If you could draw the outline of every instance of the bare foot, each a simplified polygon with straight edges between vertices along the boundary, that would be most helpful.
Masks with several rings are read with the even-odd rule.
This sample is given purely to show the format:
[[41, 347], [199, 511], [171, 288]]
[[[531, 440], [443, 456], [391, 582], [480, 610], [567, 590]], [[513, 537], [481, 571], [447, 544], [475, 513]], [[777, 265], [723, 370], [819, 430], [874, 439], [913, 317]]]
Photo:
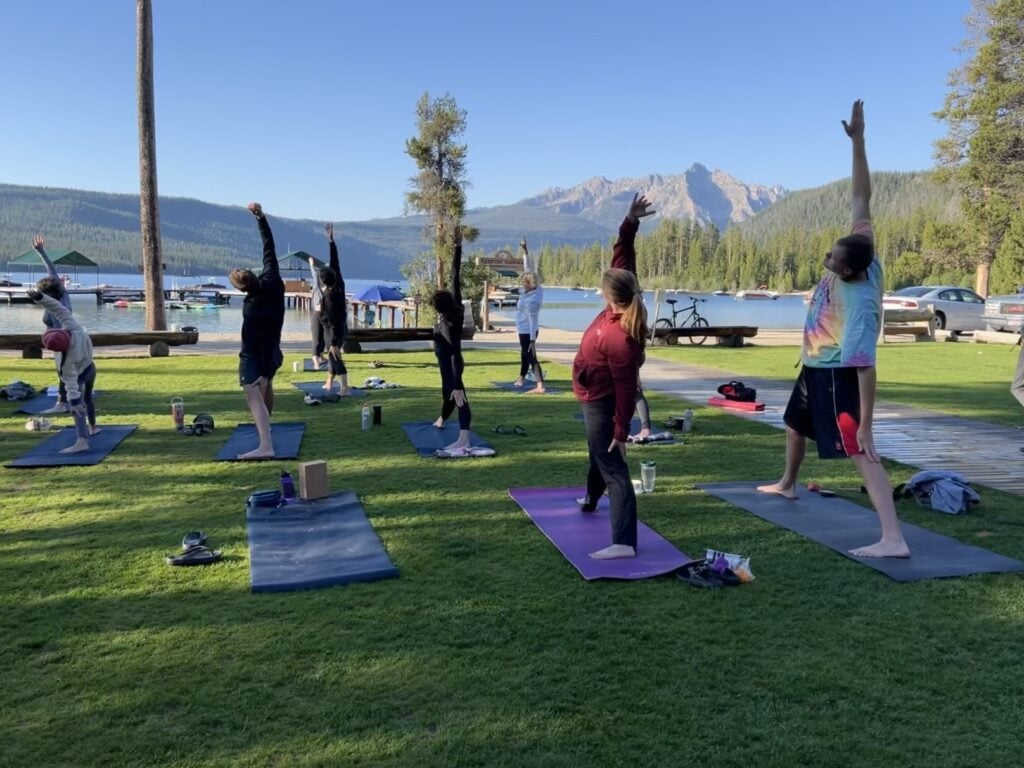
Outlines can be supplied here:
[[894, 542], [887, 541], [883, 539], [872, 545], [850, 550], [850, 552], [854, 557], [867, 558], [910, 558], [910, 551], [905, 541], [901, 539]]
[[51, 414], [66, 413], [70, 410], [66, 401], [61, 401], [51, 407], [38, 412], [41, 414]]
[[72, 446], [60, 450], [60, 454], [71, 454], [89, 451], [89, 442], [84, 438], [78, 438]]
[[238, 455], [236, 459], [244, 460], [264, 458], [272, 458], [276, 455], [272, 446], [268, 448], [258, 447], [256, 449]]
[[523, 387], [525, 382], [524, 383], [524, 378], [520, 376], [514, 381], [513, 386], [517, 387]]
[[794, 486], [785, 486], [780, 483], [758, 486], [757, 491], [765, 493], [779, 495], [791, 500], [797, 499], [797, 494]]
[[468, 439], [466, 440], [459, 439], [444, 448], [443, 450], [451, 452], [465, 449], [470, 447], [470, 442]]
[[322, 385], [322, 389], [329, 391], [333, 389], [333, 383], [326, 383]]
[[589, 553], [589, 558], [600, 560], [605, 560], [629, 558], [637, 557], [635, 548], [630, 546], [614, 544], [604, 549]]
[[527, 391], [526, 394], [542, 394], [546, 391], [543, 385], [538, 384], [537, 386], [532, 389]]
[[433, 423], [434, 427], [438, 429], [443, 429], [444, 427], [444, 419], [440, 417]]
[[351, 388], [347, 387], [344, 387], [339, 390], [339, 395], [342, 396], [349, 396], [351, 393]]
[[94, 435], [98, 434], [101, 430], [102, 429], [95, 425], [90, 426], [90, 435]]

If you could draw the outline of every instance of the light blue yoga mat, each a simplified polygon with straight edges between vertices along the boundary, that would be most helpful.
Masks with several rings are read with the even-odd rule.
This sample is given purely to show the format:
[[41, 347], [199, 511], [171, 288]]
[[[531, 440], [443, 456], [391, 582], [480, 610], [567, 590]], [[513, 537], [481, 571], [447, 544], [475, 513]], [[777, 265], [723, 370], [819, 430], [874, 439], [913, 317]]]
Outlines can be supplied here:
[[[643, 447], [665, 445], [683, 445], [684, 441], [675, 437], [672, 433], [665, 430], [656, 430], [652, 428], [652, 433], [659, 434], [668, 434], [671, 439], [666, 439], [641, 442], [628, 442], [629, 446]], [[629, 429], [630, 434], [637, 434], [641, 429], [641, 419], [633, 417]], [[584, 422], [584, 414], [581, 412], [576, 412], [573, 417], [578, 421]]]
[[[43, 392], [31, 398], [22, 402], [19, 408], [13, 412], [18, 413], [32, 415], [39, 415], [44, 411], [56, 405], [57, 399], [57, 393], [51, 394], [47, 392]], [[94, 398], [100, 395], [101, 391], [93, 391]], [[58, 413], [52, 415], [57, 416], [63, 415]]]
[[[457, 421], [448, 421], [442, 429], [435, 428], [432, 422], [407, 422], [400, 424], [403, 430], [417, 451], [421, 456], [433, 458], [436, 451], [453, 443], [458, 439], [459, 429]], [[491, 448], [490, 444], [471, 431], [471, 446]]]
[[78, 438], [74, 427], [67, 427], [52, 434], [41, 443], [4, 466], [14, 468], [31, 468], [61, 466], [78, 466], [98, 464], [108, 455], [130, 434], [136, 429], [137, 425], [113, 425], [101, 424], [99, 433], [89, 437], [89, 450], [81, 453], [62, 454], [58, 451], [74, 444]]
[[[250, 459], [246, 461], [293, 459], [298, 457], [305, 426], [303, 422], [293, 423], [271, 423], [271, 436], [276, 456], [265, 459]], [[238, 455], [256, 449], [259, 444], [258, 434], [254, 424], [240, 424], [234, 431], [216, 456], [215, 461], [239, 461]]]
[[251, 587], [253, 592], [274, 592], [310, 589], [356, 582], [367, 582], [398, 577], [398, 570], [390, 560], [354, 492], [342, 491], [317, 501], [300, 501], [280, 508], [264, 507], [246, 508], [250, 557]]
[[[515, 386], [515, 383], [509, 381], [501, 382], [491, 381], [493, 386], [502, 390], [519, 394], [523, 394], [528, 392], [536, 386], [535, 382], [525, 382], [523, 386]], [[558, 394], [559, 390], [545, 386], [545, 391], [542, 393], [534, 393], [546, 395], [553, 394]]]
[[[313, 395], [316, 397], [321, 397], [328, 393], [323, 387], [323, 381], [316, 381], [314, 382], [293, 382], [293, 386], [302, 391]], [[361, 396], [365, 395], [365, 390], [351, 387], [348, 396]], [[336, 380], [332, 388], [331, 392], [336, 393], [340, 393], [340, 383]]]

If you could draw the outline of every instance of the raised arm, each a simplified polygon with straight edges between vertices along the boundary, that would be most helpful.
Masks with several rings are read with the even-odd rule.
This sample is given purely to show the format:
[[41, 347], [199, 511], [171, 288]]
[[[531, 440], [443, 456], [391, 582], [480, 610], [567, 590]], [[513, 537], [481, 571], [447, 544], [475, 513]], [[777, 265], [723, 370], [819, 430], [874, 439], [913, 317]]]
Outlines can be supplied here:
[[35, 291], [30, 291], [28, 295], [34, 302], [48, 311], [59, 321], [59, 326], [71, 332], [78, 331], [84, 331], [84, 327], [75, 318], [72, 312], [68, 309], [59, 301], [48, 295]]
[[640, 218], [652, 215], [656, 212], [649, 209], [650, 204], [645, 197], [636, 193], [619, 231], [619, 237], [614, 246], [611, 268], [625, 269], [636, 275], [636, 262], [635, 239], [639, 226]]
[[456, 227], [455, 234], [451, 269], [450, 272], [450, 291], [458, 307], [462, 308], [461, 277], [462, 247], [462, 238], [461, 227]]
[[870, 208], [871, 186], [864, 137], [865, 125], [862, 100], [858, 100], [853, 103], [850, 121], [842, 121], [843, 128], [852, 141], [852, 218], [854, 222], [871, 219]]
[[263, 246], [263, 269], [261, 277], [275, 277], [280, 280], [280, 274], [275, 245], [271, 229], [259, 203], [250, 203], [247, 208], [257, 219]]
[[520, 247], [522, 251], [523, 272], [535, 272], [531, 267], [527, 244], [525, 238], [520, 241]]
[[329, 266], [340, 279], [341, 273], [338, 249], [334, 239], [334, 233], [333, 224], [328, 223], [325, 228], [329, 244]]
[[34, 236], [32, 245], [34, 249], [40, 257], [44, 264], [49, 276], [56, 280], [61, 280], [55, 266], [46, 253], [44, 246], [45, 239], [40, 233]]

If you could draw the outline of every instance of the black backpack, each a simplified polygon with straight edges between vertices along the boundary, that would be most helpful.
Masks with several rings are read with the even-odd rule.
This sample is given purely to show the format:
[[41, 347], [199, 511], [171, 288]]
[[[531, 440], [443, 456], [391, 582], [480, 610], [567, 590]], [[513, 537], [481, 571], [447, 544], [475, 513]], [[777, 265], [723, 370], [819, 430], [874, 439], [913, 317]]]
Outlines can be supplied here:
[[754, 402], [756, 399], [756, 389], [747, 387], [742, 381], [730, 381], [729, 383], [719, 386], [717, 390], [720, 394], [728, 400], [743, 402]]

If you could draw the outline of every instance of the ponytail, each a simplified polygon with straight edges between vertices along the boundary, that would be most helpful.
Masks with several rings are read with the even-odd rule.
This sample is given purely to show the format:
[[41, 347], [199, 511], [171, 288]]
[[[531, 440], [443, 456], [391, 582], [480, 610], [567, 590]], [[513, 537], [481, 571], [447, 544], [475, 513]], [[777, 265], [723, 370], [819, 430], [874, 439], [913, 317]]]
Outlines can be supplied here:
[[603, 276], [602, 285], [608, 298], [621, 310], [620, 325], [626, 335], [632, 338], [643, 347], [648, 339], [647, 315], [640, 286], [634, 273], [625, 269], [613, 268], [606, 271]]
[[647, 312], [640, 292], [635, 292], [631, 302], [621, 315], [620, 325], [625, 333], [639, 343], [643, 348], [649, 335], [649, 330], [647, 326]]

